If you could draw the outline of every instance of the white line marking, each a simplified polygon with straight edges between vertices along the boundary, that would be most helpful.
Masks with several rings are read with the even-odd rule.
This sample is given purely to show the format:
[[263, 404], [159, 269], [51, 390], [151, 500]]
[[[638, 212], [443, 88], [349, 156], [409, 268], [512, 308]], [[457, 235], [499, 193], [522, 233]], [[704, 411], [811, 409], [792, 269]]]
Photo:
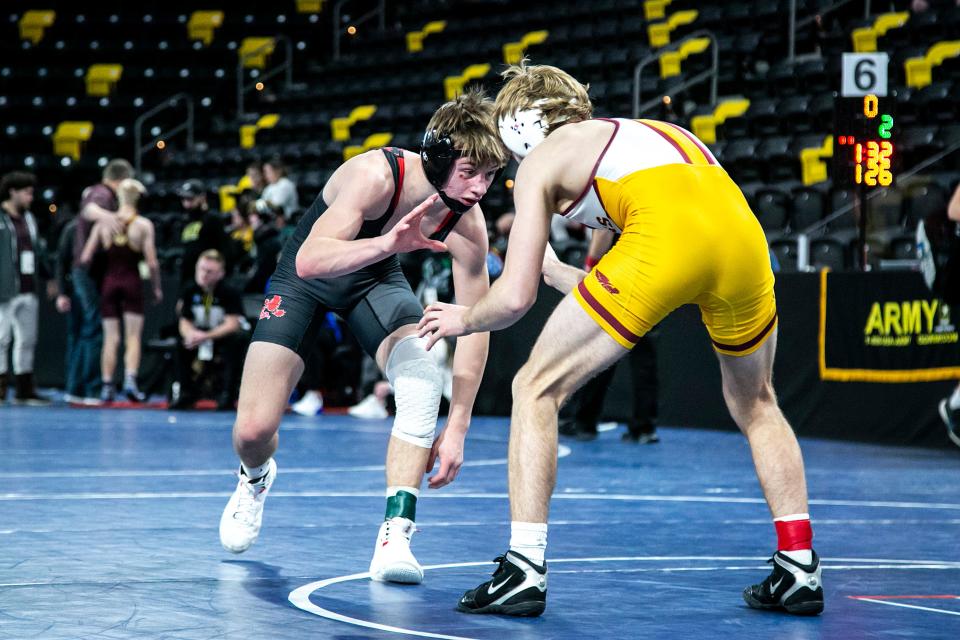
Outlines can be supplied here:
[[[131, 500], [209, 498], [229, 497], [232, 493], [212, 491], [208, 492], [100, 492], [39, 494], [9, 493], [0, 494], [0, 501], [81, 500], [107, 500], [126, 499]], [[689, 495], [684, 496], [589, 493], [566, 494], [560, 493], [553, 496], [553, 500], [587, 500], [637, 502], [668, 502], [734, 504], [766, 504], [762, 498], [745, 498]], [[809, 501], [811, 505], [911, 509], [960, 510], [960, 503], [927, 503], [915, 502], [839, 500], [821, 499]], [[355, 498], [382, 497], [382, 491], [338, 492], [312, 491], [271, 491], [271, 498]], [[467, 499], [490, 500], [500, 500], [509, 498], [507, 493], [430, 493], [422, 494], [421, 498], [462, 500]]]
[[[331, 578], [310, 583], [293, 590], [287, 598], [297, 608], [323, 618], [352, 625], [394, 633], [446, 640], [476, 640], [468, 637], [448, 635], [386, 625], [340, 614], [315, 604], [309, 599], [312, 594], [326, 587], [343, 582], [369, 579], [369, 571]], [[932, 564], [927, 560], [919, 564], [914, 561], [890, 559], [823, 559], [825, 569], [829, 571], [838, 570], [858, 570], [878, 568], [889, 569], [960, 569], [960, 563], [949, 562]], [[764, 562], [767, 557], [683, 556], [612, 556], [608, 557], [549, 559], [550, 564], [637, 561], [641, 562], [694, 560], [699, 561], [727, 561], [731, 560]], [[609, 570], [595, 569], [554, 571], [558, 573], [596, 573], [620, 571], [653, 572], [752, 570], [765, 567], [750, 566], [713, 567], [668, 567], [626, 570]], [[488, 562], [465, 562], [423, 566], [424, 571], [440, 569], [488, 566], [493, 563]], [[959, 613], [889, 602], [858, 598], [869, 601], [955, 615]], [[876, 563], [880, 566], [862, 565], [830, 565], [832, 561]]]
[[[289, 594], [288, 599], [295, 607], [312, 614], [331, 620], [362, 627], [395, 633], [447, 640], [474, 640], [467, 637], [446, 635], [401, 628], [364, 620], [343, 615], [315, 605], [309, 598], [312, 593], [327, 586], [343, 582], [369, 578], [369, 571], [310, 583], [296, 589]], [[456, 564], [451, 566], [479, 566], [489, 563], [470, 563]], [[422, 566], [424, 570], [440, 568], [448, 565]]]
[[[185, 470], [139, 470], [80, 471], [18, 472], [4, 474], [4, 478], [24, 478], [28, 479], [51, 478], [92, 478], [143, 477], [147, 478], [158, 477], [194, 477], [227, 476], [235, 474], [235, 470], [218, 469], [202, 470], [191, 469]], [[283, 474], [312, 474], [368, 471], [383, 472], [386, 466], [381, 464], [334, 467], [283, 467]], [[503, 465], [507, 464], [507, 458], [496, 458], [492, 459], [466, 460], [462, 466], [477, 467]], [[568, 457], [572, 451], [567, 445], [559, 445], [558, 458]]]
[[908, 604], [868, 598], [858, 597], [852, 599], [856, 600], [863, 601], [886, 605], [906, 608], [951, 615], [960, 616], [960, 612]]
[[[105, 531], [115, 532], [120, 531], [169, 531], [214, 530], [218, 528], [218, 524], [165, 525], [161, 527], [147, 526], [116, 527], [20, 528], [0, 529], [0, 535], [23, 534], [42, 534], [57, 533], [88, 534]], [[663, 527], [689, 524], [689, 519], [655, 519], [643, 518], [634, 520], [615, 519], [599, 521], [593, 520], [549, 520], [549, 526], [594, 526], [601, 525], [608, 527], [623, 525], [635, 526], [639, 524], [651, 524]], [[436, 521], [422, 520], [417, 523], [421, 530], [436, 527], [508, 527], [511, 521]], [[920, 525], [953, 525], [960, 524], [960, 518], [946, 520], [906, 520], [900, 521], [878, 520], [841, 521], [833, 524], [879, 524], [900, 526], [909, 524]], [[370, 526], [369, 522], [354, 521], [349, 523], [340, 522], [324, 523], [305, 523], [273, 525], [282, 530], [335, 528], [340, 529], [352, 526], [366, 528]], [[770, 520], [742, 519], [725, 519], [718, 524], [727, 525], [758, 525], [769, 526]], [[822, 521], [816, 520], [817, 527], [823, 525]]]

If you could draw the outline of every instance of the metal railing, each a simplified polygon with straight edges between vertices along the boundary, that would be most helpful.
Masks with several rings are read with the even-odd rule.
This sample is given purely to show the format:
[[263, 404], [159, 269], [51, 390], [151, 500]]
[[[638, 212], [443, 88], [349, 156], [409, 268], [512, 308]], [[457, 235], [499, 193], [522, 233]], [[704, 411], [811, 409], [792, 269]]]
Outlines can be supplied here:
[[[263, 83], [279, 74], [284, 72], [284, 89], [289, 90], [292, 85], [293, 48], [290, 39], [283, 34], [273, 36], [274, 43], [265, 43], [256, 49], [238, 57], [237, 71], [236, 75], [237, 81], [237, 118], [241, 119], [246, 115], [245, 108], [245, 95], [255, 88], [258, 83]], [[284, 62], [271, 70], [258, 75], [258, 76], [246, 83], [244, 70], [246, 61], [261, 55], [275, 43], [283, 44], [285, 56]]]
[[[342, 12], [343, 6], [352, 0], [339, 0], [334, 7], [333, 30], [332, 36], [333, 50], [333, 59], [338, 60], [341, 55], [341, 39], [344, 26], [342, 23]], [[376, 8], [351, 21], [351, 25], [356, 26], [361, 25], [374, 17], [378, 18], [378, 28], [381, 32], [385, 30], [385, 22], [386, 0], [378, 0]]]
[[[134, 161], [136, 173], [140, 174], [142, 167], [142, 156], [148, 151], [156, 147], [158, 143], [172, 137], [185, 130], [187, 134], [187, 149], [192, 149], [194, 145], [194, 104], [192, 96], [186, 93], [179, 93], [163, 100], [157, 105], [138, 117], [134, 124], [134, 142], [135, 146]], [[143, 144], [142, 138], [143, 128], [146, 121], [157, 114], [166, 110], [176, 108], [179, 103], [186, 104], [186, 119], [170, 129], [161, 131], [158, 135], [155, 135], [149, 143]]]
[[[792, 62], [795, 58], [796, 40], [796, 33], [798, 29], [807, 27], [817, 19], [853, 2], [855, 0], [841, 0], [818, 11], [813, 15], [806, 17], [797, 22], [797, 0], [790, 0], [788, 11], [788, 48], [787, 59]], [[871, 16], [871, 0], [864, 0], [864, 18]]]
[[679, 41], [660, 49], [658, 53], [646, 57], [635, 66], [633, 76], [633, 118], [639, 118], [642, 113], [660, 104], [661, 98], [655, 98], [641, 104], [642, 92], [641, 82], [643, 69], [650, 64], [659, 60], [663, 54], [677, 50], [690, 40], [706, 36], [710, 41], [712, 53], [711, 68], [699, 73], [674, 87], [672, 91], [681, 91], [710, 79], [711, 83], [710, 92], [710, 103], [712, 107], [717, 101], [717, 88], [719, 65], [719, 56], [717, 40], [714, 34], [708, 30], [698, 30]]
[[[809, 252], [810, 235], [822, 231], [832, 223], [853, 211], [857, 204], [855, 200], [836, 210], [823, 219], [797, 232], [797, 271], [810, 271]], [[960, 140], [942, 151], [922, 161], [909, 170], [897, 176], [899, 181], [910, 178], [938, 162], [947, 156], [960, 150]], [[866, 207], [866, 202], [879, 195], [880, 190], [875, 190], [868, 193], [861, 205], [861, 215], [865, 215]]]

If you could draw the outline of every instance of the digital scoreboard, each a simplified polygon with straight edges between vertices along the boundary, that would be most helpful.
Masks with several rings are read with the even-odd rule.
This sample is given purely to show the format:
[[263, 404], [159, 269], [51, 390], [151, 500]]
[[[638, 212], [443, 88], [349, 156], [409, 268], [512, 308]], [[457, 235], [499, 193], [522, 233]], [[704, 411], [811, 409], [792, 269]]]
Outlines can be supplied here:
[[835, 144], [834, 159], [834, 184], [857, 189], [871, 189], [888, 187], [894, 184], [896, 169], [895, 121], [893, 111], [895, 99], [866, 93], [863, 97], [838, 98], [836, 103], [834, 137]]

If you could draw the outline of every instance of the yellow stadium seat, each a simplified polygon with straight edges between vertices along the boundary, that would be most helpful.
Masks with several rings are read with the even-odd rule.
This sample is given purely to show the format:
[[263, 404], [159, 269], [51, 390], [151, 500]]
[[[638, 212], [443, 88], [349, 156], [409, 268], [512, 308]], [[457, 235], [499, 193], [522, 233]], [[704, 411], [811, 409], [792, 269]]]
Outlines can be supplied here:
[[344, 162], [369, 150], [383, 147], [389, 144], [393, 136], [391, 133], [381, 132], [372, 134], [366, 138], [362, 145], [352, 145], [344, 147], [343, 156]]
[[29, 10], [22, 15], [19, 21], [20, 38], [23, 40], [29, 40], [34, 44], [39, 43], [43, 38], [45, 33], [45, 29], [53, 25], [56, 17], [56, 12], [52, 10]]
[[269, 56], [273, 53], [275, 46], [275, 39], [271, 37], [249, 37], [244, 38], [238, 51], [244, 67], [261, 69], [265, 69]]
[[807, 186], [827, 180], [827, 165], [824, 159], [829, 158], [833, 156], [833, 136], [829, 135], [824, 138], [823, 144], [819, 147], [802, 149], [800, 153], [800, 158], [802, 170], [802, 180], [804, 185]]
[[932, 69], [946, 59], [960, 55], [960, 40], [944, 41], [933, 44], [924, 57], [911, 58], [905, 61], [906, 82], [909, 87], [916, 88], [922, 88], [932, 83]]
[[193, 40], [200, 40], [207, 46], [211, 44], [213, 40], [215, 30], [222, 25], [224, 18], [224, 11], [194, 11], [187, 24], [188, 39]]
[[533, 45], [542, 43], [547, 39], [549, 32], [545, 30], [543, 30], [526, 33], [519, 42], [511, 42], [503, 45], [503, 50], [504, 62], [507, 64], [518, 64], [521, 60], [527, 48]]
[[471, 80], [482, 78], [489, 73], [491, 66], [485, 63], [471, 65], [465, 69], [462, 75], [446, 77], [444, 81], [445, 96], [447, 100], [452, 100], [458, 96], [462, 91], [463, 87]]
[[648, 34], [651, 48], [659, 48], [665, 46], [670, 43], [670, 34], [676, 29], [681, 26], [689, 24], [695, 21], [698, 15], [697, 10], [687, 10], [683, 11], [679, 11], [671, 15], [666, 21], [648, 25]]
[[297, 0], [296, 4], [298, 13], [320, 13], [322, 10], [323, 0]]
[[702, 53], [710, 46], [711, 40], [705, 37], [691, 39], [682, 44], [678, 50], [663, 53], [659, 58], [660, 66], [660, 76], [664, 79], [680, 75], [681, 71], [681, 62], [691, 55]]
[[433, 21], [428, 23], [419, 31], [415, 31], [407, 33], [406, 38], [407, 48], [408, 52], [414, 53], [423, 51], [423, 40], [430, 34], [442, 32], [446, 26], [446, 21]]
[[86, 88], [88, 96], [99, 97], [109, 96], [117, 82], [120, 80], [123, 70], [123, 66], [119, 64], [94, 64], [88, 68], [86, 76]]
[[94, 128], [93, 123], [88, 121], [62, 121], [53, 134], [54, 154], [58, 156], [68, 156], [76, 162], [80, 159], [83, 144], [90, 139]]
[[666, 16], [666, 8], [671, 4], [672, 0], [646, 0], [644, 3], [644, 14], [646, 20], [663, 20]]
[[855, 52], [873, 52], [877, 51], [877, 39], [887, 33], [890, 29], [902, 27], [909, 19], [909, 12], [884, 13], [877, 18], [872, 26], [855, 29], [851, 35]]
[[369, 120], [375, 113], [378, 108], [374, 105], [361, 105], [354, 108], [348, 116], [335, 118], [331, 119], [331, 135], [333, 140], [338, 141], [347, 141], [350, 137], [350, 127], [360, 121]]
[[228, 212], [236, 207], [236, 196], [243, 191], [239, 184], [235, 185], [221, 185], [218, 190], [220, 205], [220, 211], [224, 212]]
[[728, 119], [742, 116], [750, 106], [750, 101], [746, 99], [736, 99], [724, 101], [718, 104], [713, 113], [695, 116], [691, 120], [691, 126], [695, 135], [705, 143], [713, 145], [716, 141], [716, 128]]
[[255, 124], [240, 126], [240, 144], [242, 148], [248, 149], [254, 147], [256, 134], [259, 130], [273, 128], [279, 120], [279, 114], [265, 114], [259, 118]]

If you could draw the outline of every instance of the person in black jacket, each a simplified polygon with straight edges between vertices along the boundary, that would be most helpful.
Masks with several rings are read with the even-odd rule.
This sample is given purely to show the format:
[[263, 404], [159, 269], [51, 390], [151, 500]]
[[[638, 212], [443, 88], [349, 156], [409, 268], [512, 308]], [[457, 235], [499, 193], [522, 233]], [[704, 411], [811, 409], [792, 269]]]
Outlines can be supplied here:
[[[960, 241], [955, 239], [950, 250], [950, 256], [945, 267], [945, 276], [954, 276], [942, 278], [940, 284], [941, 289], [939, 293], [946, 303], [956, 307], [956, 301], [960, 296], [960, 278], [955, 276], [960, 269]], [[939, 413], [946, 427], [948, 436], [956, 445], [960, 447], [960, 383], [953, 393], [939, 403]], [[958, 184], [948, 205], [947, 214], [948, 219], [954, 223], [960, 222], [960, 184]]]
[[185, 286], [194, 279], [194, 268], [200, 255], [207, 250], [215, 250], [227, 259], [226, 266], [227, 273], [231, 272], [232, 264], [229, 259], [230, 253], [230, 240], [223, 220], [219, 213], [210, 209], [205, 188], [202, 182], [195, 179], [185, 181], [176, 191], [188, 218], [181, 235], [184, 251], [181, 264], [180, 285]]
[[0, 270], [0, 405], [6, 400], [8, 381], [8, 356], [12, 346], [12, 364], [16, 390], [15, 400], [18, 404], [45, 405], [50, 402], [35, 393], [33, 377], [34, 351], [37, 342], [40, 272], [43, 263], [41, 240], [38, 235], [36, 222], [30, 211], [36, 179], [31, 173], [11, 172], [0, 180]]

